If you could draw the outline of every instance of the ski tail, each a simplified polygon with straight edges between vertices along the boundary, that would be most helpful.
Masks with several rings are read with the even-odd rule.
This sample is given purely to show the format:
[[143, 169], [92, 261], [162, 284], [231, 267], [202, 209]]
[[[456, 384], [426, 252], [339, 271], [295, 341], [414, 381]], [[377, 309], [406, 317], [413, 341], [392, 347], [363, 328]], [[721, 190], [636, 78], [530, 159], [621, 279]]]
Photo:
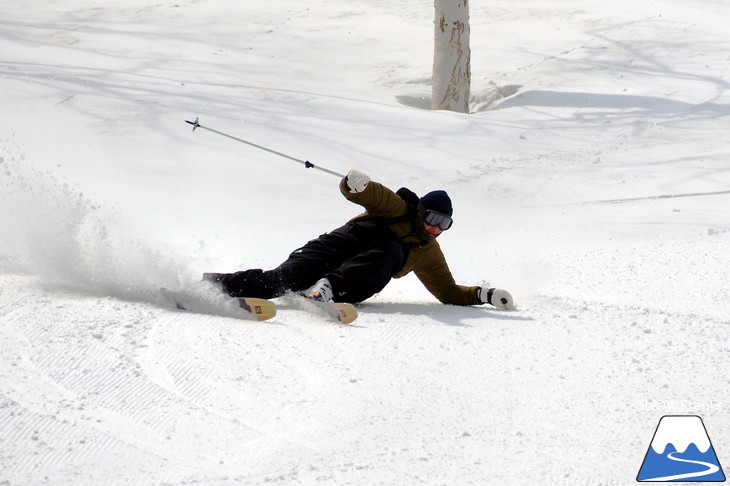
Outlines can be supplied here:
[[172, 290], [165, 288], [161, 288], [159, 294], [164, 299], [162, 303], [172, 304], [175, 308], [195, 313], [218, 315], [243, 319], [263, 321], [273, 318], [276, 314], [276, 304], [265, 299], [255, 298], [235, 298], [224, 295], [204, 296], [189, 292]]
[[265, 299], [257, 298], [238, 298], [240, 307], [247, 311], [257, 320], [261, 321], [273, 318], [276, 314], [276, 308], [275, 304]]

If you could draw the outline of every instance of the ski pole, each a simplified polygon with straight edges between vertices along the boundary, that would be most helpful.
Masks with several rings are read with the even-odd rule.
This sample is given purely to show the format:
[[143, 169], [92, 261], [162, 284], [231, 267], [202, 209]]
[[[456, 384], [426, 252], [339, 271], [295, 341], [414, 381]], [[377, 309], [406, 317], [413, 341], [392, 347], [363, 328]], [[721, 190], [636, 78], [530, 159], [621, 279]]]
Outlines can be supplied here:
[[308, 161], [302, 160], [251, 142], [242, 139], [207, 127], [199, 124], [199, 118], [196, 117], [195, 122], [191, 121], [185, 120], [186, 123], [193, 125], [193, 131], [198, 128], [200, 128], [249, 145], [299, 163], [303, 164], [305, 168], [314, 168], [332, 175], [342, 178], [345, 176], [331, 170], [317, 166]]

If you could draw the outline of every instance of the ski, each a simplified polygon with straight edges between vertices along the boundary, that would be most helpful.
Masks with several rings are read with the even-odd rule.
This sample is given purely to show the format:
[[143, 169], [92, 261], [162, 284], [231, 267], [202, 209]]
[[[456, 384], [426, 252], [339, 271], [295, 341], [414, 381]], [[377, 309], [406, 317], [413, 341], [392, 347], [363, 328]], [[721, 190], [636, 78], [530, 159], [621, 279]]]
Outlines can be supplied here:
[[240, 307], [247, 311], [259, 321], [267, 320], [275, 316], [277, 311], [275, 304], [265, 299], [248, 297], [246, 298], [238, 298]]
[[[270, 319], [277, 314], [276, 304], [268, 300], [259, 298], [235, 298], [229, 297], [224, 294], [205, 297], [188, 292], [161, 288], [160, 293], [163, 302], [177, 309], [197, 313], [219, 315], [244, 319], [262, 321]], [[316, 300], [301, 296], [302, 308], [320, 315], [325, 315], [343, 324], [350, 324], [357, 319], [358, 313], [355, 307], [348, 303], [326, 302]]]
[[305, 304], [304, 307], [312, 307], [323, 313], [335, 319], [342, 324], [349, 324], [356, 320], [358, 316], [358, 313], [356, 309], [352, 304], [346, 303], [320, 301], [302, 296]]
[[178, 309], [198, 313], [220, 315], [250, 320], [264, 321], [273, 318], [276, 314], [276, 304], [265, 299], [255, 298], [235, 298], [224, 295], [217, 296], [213, 299], [208, 299], [190, 293], [161, 288], [160, 295], [166, 302], [172, 304]]

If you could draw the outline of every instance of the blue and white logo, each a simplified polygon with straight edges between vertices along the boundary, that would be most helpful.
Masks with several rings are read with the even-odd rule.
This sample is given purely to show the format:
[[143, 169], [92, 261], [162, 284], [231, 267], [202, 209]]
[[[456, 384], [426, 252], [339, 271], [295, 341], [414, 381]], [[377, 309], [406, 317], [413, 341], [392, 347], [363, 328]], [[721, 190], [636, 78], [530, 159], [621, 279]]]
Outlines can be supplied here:
[[680, 481], [701, 482], [722, 482], [726, 479], [701, 418], [693, 415], [673, 416], [669, 415], [661, 418], [654, 435], [637, 477], [637, 481], [660, 482]]

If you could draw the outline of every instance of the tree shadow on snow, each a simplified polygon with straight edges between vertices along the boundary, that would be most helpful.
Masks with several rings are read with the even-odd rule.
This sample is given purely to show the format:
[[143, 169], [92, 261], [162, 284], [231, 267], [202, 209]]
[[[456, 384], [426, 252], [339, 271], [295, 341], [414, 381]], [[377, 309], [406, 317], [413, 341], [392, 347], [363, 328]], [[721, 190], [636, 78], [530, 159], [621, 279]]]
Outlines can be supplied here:
[[721, 104], [710, 102], [695, 104], [660, 97], [582, 92], [564, 92], [535, 89], [518, 94], [492, 107], [491, 110], [496, 110], [519, 106], [542, 107], [590, 108], [601, 109], [637, 109], [658, 114], [673, 114], [692, 111], [698, 114], [722, 116], [730, 114], [730, 105]]
[[[591, 44], [579, 43], [561, 53], [543, 57], [542, 61], [518, 69], [525, 70], [552, 69], [554, 73], [562, 71], [582, 75], [587, 79], [604, 79], [607, 83], [629, 85], [639, 78], [658, 80], [654, 96], [614, 93], [557, 91], [541, 89], [523, 91], [519, 89], [500, 99], [495, 99], [493, 104], [485, 103], [475, 111], [490, 111], [516, 107], [536, 108], [543, 107], [576, 109], [575, 118], [586, 116], [599, 122], [602, 117], [618, 120], [623, 116], [633, 118], [638, 113], [650, 116], [675, 116], [680, 114], [697, 118], [714, 118], [730, 115], [730, 105], [714, 101], [721, 99], [730, 87], [730, 82], [717, 75], [717, 71], [699, 69], [685, 61], [692, 58], [694, 52], [715, 52], [714, 39], [703, 36], [696, 38], [682, 36], [686, 31], [675, 30], [672, 35], [660, 30], [664, 25], [662, 20], [654, 22], [636, 21], [603, 25], [586, 32], [592, 39]], [[683, 101], [677, 98], [704, 87], [713, 87], [706, 96], [706, 101], [697, 103]], [[685, 93], [662, 89], [663, 83], [680, 81], [687, 86]], [[626, 42], [638, 31], [649, 35]], [[681, 53], [675, 57], [668, 57], [666, 53]], [[580, 109], [590, 109], [593, 113], [581, 113]], [[656, 31], [647, 31], [646, 27], [653, 27]], [[540, 55], [525, 49], [532, 56]]]

